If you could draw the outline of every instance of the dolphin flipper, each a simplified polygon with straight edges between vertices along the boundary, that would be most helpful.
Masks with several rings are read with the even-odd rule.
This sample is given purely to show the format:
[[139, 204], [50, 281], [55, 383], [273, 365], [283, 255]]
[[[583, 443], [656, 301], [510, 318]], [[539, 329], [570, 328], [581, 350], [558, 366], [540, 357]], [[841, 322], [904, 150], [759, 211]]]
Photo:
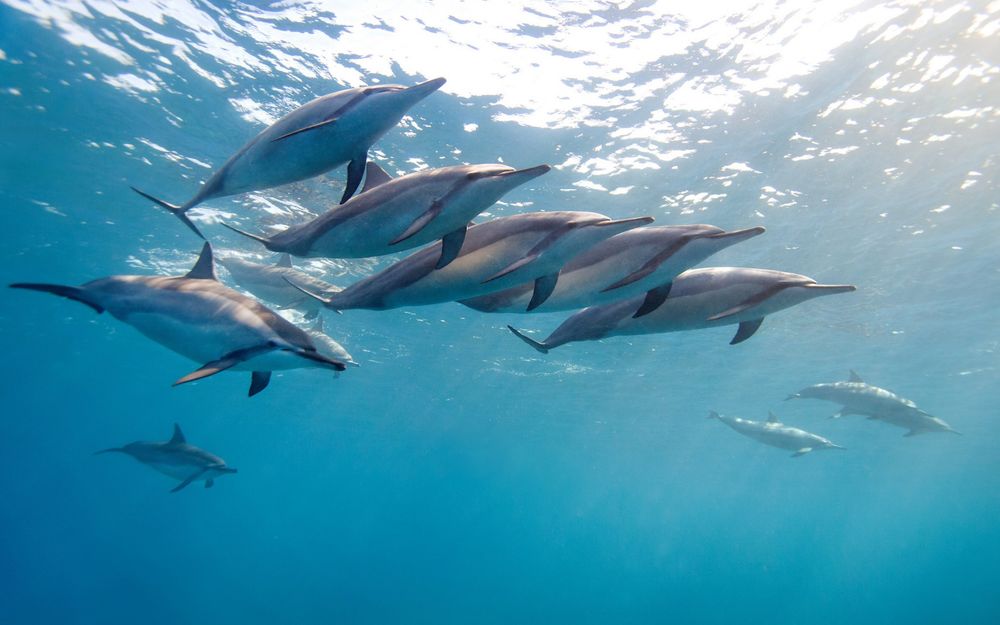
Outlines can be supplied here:
[[778, 283], [748, 298], [739, 304], [727, 310], [708, 317], [707, 321], [714, 321], [733, 316], [746, 311], [764, 302], [784, 289], [795, 286], [795, 283], [789, 282], [785, 283]]
[[542, 276], [536, 279], [534, 283], [533, 295], [528, 305], [526, 310], [530, 312], [538, 307], [546, 301], [552, 294], [557, 284], [559, 274], [557, 273]]
[[275, 345], [269, 343], [262, 345], [233, 351], [217, 360], [207, 363], [195, 371], [179, 379], [172, 384], [176, 386], [208, 377], [230, 368], [252, 358], [262, 354], [276, 349]]
[[206, 468], [200, 469], [188, 477], [177, 486], [169, 491], [172, 493], [178, 492], [186, 487], [205, 473], [208, 469], [207, 466]]
[[763, 317], [754, 320], [744, 321], [740, 323], [737, 331], [730, 343], [731, 346], [742, 342], [750, 338], [760, 327], [763, 321]]
[[354, 158], [348, 165], [348, 175], [344, 192], [339, 204], [343, 204], [351, 198], [360, 185], [364, 175], [367, 158], [367, 152]]
[[512, 326], [508, 325], [508, 329], [516, 336], [541, 353], [546, 354], [548, 353], [549, 349], [544, 343], [536, 341], [533, 339], [527, 336]]
[[434, 201], [428, 209], [420, 215], [409, 225], [405, 231], [390, 242], [390, 245], [395, 245], [413, 236], [429, 224], [432, 220], [440, 215], [445, 204], [439, 199]]
[[800, 449], [791, 455], [791, 457], [798, 457], [806, 454], [812, 451], [812, 447], [805, 447], [801, 449]]
[[482, 281], [482, 285], [503, 277], [531, 263], [538, 259], [540, 253], [536, 252], [535, 253], [531, 253], [509, 265], [492, 276]]
[[9, 285], [10, 288], [32, 290], [49, 293], [85, 304], [99, 314], [103, 313], [105, 309], [101, 306], [87, 299], [85, 290], [79, 287], [68, 286], [42, 283], [14, 283]]
[[213, 487], [214, 485], [214, 479], [209, 478], [211, 479], [206, 480], [205, 484], [205, 488], [208, 489]]
[[136, 188], [137, 187], [129, 187], [138, 194], [164, 208], [176, 216], [201, 239], [206, 239], [200, 231], [186, 215], [186, 208], [182, 206], [172, 204], [155, 197]]
[[672, 287], [672, 281], [663, 285], [656, 287], [648, 291], [643, 302], [636, 312], [633, 314], [633, 318], [639, 318], [648, 314], [654, 311], [662, 305], [666, 300]]
[[251, 384], [249, 389], [248, 396], [251, 397], [263, 391], [268, 385], [270, 381], [271, 375], [271, 371], [254, 371], [252, 373]]
[[310, 125], [291, 131], [271, 140], [272, 143], [312, 130], [328, 126], [338, 121], [338, 117], [332, 117]]
[[691, 241], [692, 237], [684, 235], [667, 248], [648, 261], [641, 267], [637, 270], [606, 288], [602, 289], [601, 293], [623, 287], [638, 281], [649, 276], [665, 262]]
[[442, 248], [441, 255], [434, 269], [442, 269], [458, 257], [467, 234], [468, 226], [466, 225], [459, 229], [445, 235], [442, 240]]

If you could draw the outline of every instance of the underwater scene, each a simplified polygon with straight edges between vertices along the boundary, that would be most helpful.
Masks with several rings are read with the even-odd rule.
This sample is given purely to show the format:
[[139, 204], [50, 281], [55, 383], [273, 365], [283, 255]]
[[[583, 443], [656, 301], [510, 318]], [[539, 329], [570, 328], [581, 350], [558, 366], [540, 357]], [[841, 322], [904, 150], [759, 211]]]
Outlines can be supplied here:
[[416, 1], [0, 0], [0, 326], [6, 347], [0, 432], [0, 625], [220, 623], [642, 623], [725, 624], [1000, 623], [1000, 0]]

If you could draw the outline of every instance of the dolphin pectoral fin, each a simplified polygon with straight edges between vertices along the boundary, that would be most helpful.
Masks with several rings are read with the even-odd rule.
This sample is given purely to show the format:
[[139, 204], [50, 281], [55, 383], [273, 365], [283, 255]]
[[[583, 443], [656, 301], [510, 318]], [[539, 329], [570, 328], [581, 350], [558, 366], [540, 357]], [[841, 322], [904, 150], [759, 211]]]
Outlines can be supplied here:
[[762, 303], [779, 292], [796, 284], [790, 282], [788, 283], [780, 283], [773, 285], [754, 295], [748, 298], [739, 304], [722, 312], [712, 315], [707, 318], [708, 321], [715, 321], [739, 314], [748, 310]]
[[409, 225], [405, 231], [390, 242], [390, 245], [395, 245], [402, 242], [416, 234], [429, 224], [432, 220], [441, 214], [444, 206], [440, 199], [434, 201], [428, 209], [420, 215]]
[[534, 253], [526, 256], [511, 264], [485, 280], [483, 280], [481, 284], [485, 284], [508, 275], [521, 268], [538, 259], [538, 253]]
[[343, 204], [349, 200], [361, 184], [365, 169], [365, 165], [367, 160], [367, 152], [354, 158], [348, 165], [346, 186], [340, 204]]
[[922, 430], [912, 429], [907, 432], [907, 433], [902, 436], [905, 437], [911, 437], [925, 432]]
[[265, 389], [268, 385], [270, 381], [271, 375], [271, 371], [253, 371], [251, 378], [251, 384], [249, 389], [248, 396], [252, 397]]
[[736, 333], [730, 342], [730, 345], [734, 345], [745, 341], [754, 335], [761, 325], [763, 321], [763, 317], [758, 319], [741, 322]]
[[642, 267], [608, 287], [604, 288], [601, 292], [605, 292], [626, 286], [647, 277], [657, 270], [660, 266], [674, 255], [696, 237], [688, 236], [683, 236], [644, 264]]
[[536, 341], [533, 339], [527, 336], [512, 326], [508, 325], [508, 329], [516, 336], [533, 348], [543, 354], [547, 354], [549, 352], [549, 348], [544, 343]]
[[205, 488], [208, 489], [213, 487], [214, 485], [214, 479], [209, 478], [205, 483]]
[[186, 209], [181, 206], [169, 203], [153, 196], [138, 189], [130, 186], [133, 191], [145, 198], [153, 202], [172, 213], [178, 218], [201, 239], [205, 239], [204, 236], [194, 224], [186, 215]]
[[271, 240], [263, 236], [253, 234], [222, 222], [223, 226], [241, 235], [256, 241], [264, 245], [267, 249], [271, 249]]
[[188, 477], [177, 486], [170, 491], [171, 493], [175, 493], [185, 488], [201, 476], [209, 469], [204, 468], [200, 469]]
[[272, 143], [277, 142], [296, 135], [315, 129], [326, 127], [338, 121], [337, 116], [332, 118], [323, 120], [319, 122], [291, 131], [271, 140]]
[[858, 383], [864, 383], [864, 381], [854, 370], [850, 370], [849, 382]]
[[441, 254], [435, 266], [435, 269], [442, 269], [453, 261], [459, 255], [467, 233], [468, 225], [445, 235], [442, 239], [442, 249]]
[[202, 379], [216, 374], [232, 367], [242, 362], [277, 348], [272, 344], [266, 344], [264, 345], [236, 350], [225, 355], [220, 359], [207, 363], [195, 371], [177, 380], [172, 384], [175, 386]]
[[10, 288], [32, 290], [49, 293], [79, 302], [91, 308], [99, 314], [103, 313], [105, 309], [98, 304], [87, 299], [85, 290], [79, 287], [40, 283], [14, 283], [9, 285]]
[[638, 309], [633, 315], [633, 318], [639, 318], [653, 312], [661, 306], [667, 299], [673, 283], [669, 282], [664, 285], [656, 287], [648, 291], [644, 300]]
[[656, 267], [647, 263], [646, 265], [618, 281], [607, 287], [603, 288], [600, 292], [602, 293], [620, 288], [626, 286], [642, 279], [653, 273]]
[[392, 180], [392, 177], [373, 161], [368, 161], [365, 171], [365, 180], [361, 193], [365, 193], [378, 186]]
[[203, 246], [198, 258], [195, 264], [192, 268], [184, 277], [190, 279], [197, 279], [218, 280], [214, 268], [213, 253], [210, 243], [206, 241]]
[[526, 309], [529, 312], [534, 310], [544, 303], [552, 294], [557, 284], [559, 274], [557, 273], [542, 276], [536, 279], [534, 283], [533, 295]]
[[805, 447], [801, 449], [800, 449], [791, 455], [791, 457], [798, 457], [806, 454], [812, 451], [812, 447]]
[[315, 351], [303, 350], [294, 351], [295, 354], [308, 360], [320, 363], [339, 372], [340, 371], [345, 371], [347, 367], [346, 363], [341, 361], [324, 356]]

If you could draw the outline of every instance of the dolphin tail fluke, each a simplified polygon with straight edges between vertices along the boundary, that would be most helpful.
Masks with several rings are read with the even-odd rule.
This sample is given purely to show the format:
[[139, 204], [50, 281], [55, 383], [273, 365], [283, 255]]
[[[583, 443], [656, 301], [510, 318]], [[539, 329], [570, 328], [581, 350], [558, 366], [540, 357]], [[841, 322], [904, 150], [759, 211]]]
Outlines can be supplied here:
[[534, 340], [512, 326], [508, 325], [508, 329], [516, 336], [533, 348], [542, 354], [546, 354], [549, 352], [549, 348], [545, 343]]
[[249, 238], [258, 242], [265, 246], [268, 250], [272, 249], [270, 239], [260, 235], [256, 235], [246, 231], [237, 228], [228, 224], [223, 223], [222, 225], [227, 228], [245, 237]]
[[88, 306], [99, 314], [103, 313], [105, 309], [98, 304], [88, 299], [86, 291], [79, 287], [42, 283], [14, 283], [9, 285], [10, 288], [32, 290], [49, 293], [79, 302]]
[[172, 204], [160, 199], [134, 187], [130, 187], [134, 192], [151, 201], [172, 213], [177, 217], [193, 232], [200, 238], [204, 240], [204, 236], [191, 220], [187, 217], [186, 212], [188, 207]]

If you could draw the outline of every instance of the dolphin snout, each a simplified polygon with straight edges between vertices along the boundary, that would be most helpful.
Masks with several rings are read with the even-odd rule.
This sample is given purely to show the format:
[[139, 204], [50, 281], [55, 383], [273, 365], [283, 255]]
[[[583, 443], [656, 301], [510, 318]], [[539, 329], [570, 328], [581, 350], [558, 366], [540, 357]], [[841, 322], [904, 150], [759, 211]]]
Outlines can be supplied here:
[[446, 83], [446, 79], [442, 77], [439, 77], [407, 88], [406, 91], [420, 98], [421, 99], [429, 95], [437, 90]]
[[761, 226], [749, 228], [704, 235], [704, 238], [724, 240], [731, 244], [743, 241], [754, 237], [764, 233], [767, 229]]
[[526, 181], [542, 175], [550, 171], [551, 167], [546, 164], [541, 165], [529, 168], [504, 172], [497, 175], [502, 176], [506, 176], [522, 178]]

